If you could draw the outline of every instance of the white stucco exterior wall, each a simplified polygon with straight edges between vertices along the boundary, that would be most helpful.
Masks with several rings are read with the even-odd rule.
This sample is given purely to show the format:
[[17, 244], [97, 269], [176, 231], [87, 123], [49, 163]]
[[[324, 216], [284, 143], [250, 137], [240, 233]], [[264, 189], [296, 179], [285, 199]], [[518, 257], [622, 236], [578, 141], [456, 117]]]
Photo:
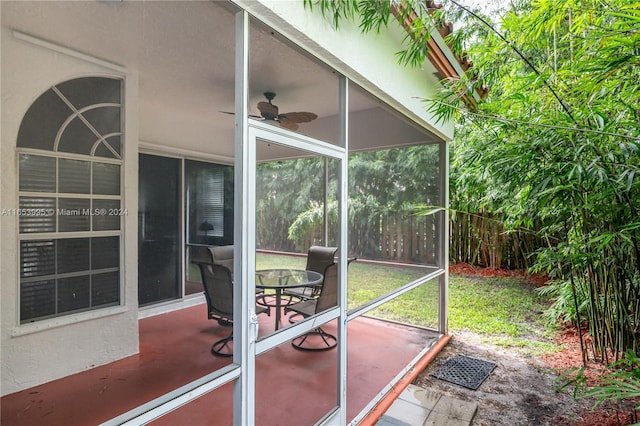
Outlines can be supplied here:
[[[124, 260], [121, 278], [122, 306], [53, 319], [20, 326], [18, 309], [19, 289], [18, 217], [8, 214], [1, 217], [1, 326], [0, 330], [2, 395], [4, 395], [137, 353], [138, 349], [137, 266], [137, 218], [135, 213], [124, 218], [125, 234], [122, 255]], [[137, 125], [137, 79], [135, 74], [112, 68], [82, 55], [74, 56], [64, 53], [64, 49], [52, 49], [17, 39], [10, 30], [2, 27], [1, 40], [2, 55], [0, 88], [2, 105], [1, 116], [1, 208], [10, 210], [18, 208], [18, 196], [16, 139], [22, 118], [35, 99], [53, 85], [66, 80], [89, 75], [100, 75], [125, 78], [125, 121], [124, 162], [121, 170], [124, 175], [124, 208], [137, 212], [138, 158]]]
[[234, 0], [234, 2], [307, 50], [316, 54], [318, 58], [331, 65], [346, 76], [357, 82], [370, 92], [410, 118], [424, 124], [427, 129], [446, 140], [453, 139], [453, 123], [437, 123], [434, 116], [426, 112], [426, 106], [422, 99], [435, 97], [439, 82], [434, 75], [435, 69], [427, 60], [420, 69], [401, 66], [397, 62], [395, 53], [401, 50], [403, 31], [396, 22], [391, 21], [387, 30], [383, 30], [384, 34], [378, 35], [374, 32], [363, 35], [357, 25], [346, 20], [341, 23], [339, 31], [335, 30], [328, 18], [324, 18], [316, 6], [312, 11], [305, 8], [302, 0]]

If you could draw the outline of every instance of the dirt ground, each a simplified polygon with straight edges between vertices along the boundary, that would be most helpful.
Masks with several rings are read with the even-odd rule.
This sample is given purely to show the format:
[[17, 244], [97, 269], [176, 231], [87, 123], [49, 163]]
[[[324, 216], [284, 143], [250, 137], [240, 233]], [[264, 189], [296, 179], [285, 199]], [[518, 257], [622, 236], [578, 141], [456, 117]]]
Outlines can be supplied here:
[[[634, 410], [632, 402], [614, 403], [605, 402], [594, 410], [595, 399], [574, 399], [572, 387], [557, 392], [557, 376], [572, 367], [580, 367], [582, 359], [578, 339], [572, 329], [559, 332], [556, 341], [565, 348], [558, 353], [538, 357], [483, 343], [479, 336], [472, 333], [455, 333], [450, 342], [415, 380], [414, 384], [425, 388], [437, 390], [453, 398], [476, 402], [478, 409], [473, 422], [473, 426], [516, 426], [520, 425], [589, 426], [625, 426], [640, 421]], [[471, 390], [436, 378], [429, 375], [446, 360], [458, 354], [496, 363], [496, 367], [477, 390]], [[458, 266], [456, 273], [486, 276], [490, 274], [510, 275], [514, 274], [468, 268]], [[604, 370], [604, 366], [592, 365], [587, 370], [587, 375], [596, 379]]]
[[[574, 399], [571, 388], [557, 393], [556, 374], [544, 360], [531, 356], [524, 356], [515, 352], [481, 343], [479, 337], [472, 334], [453, 335], [451, 341], [428, 367], [415, 379], [414, 384], [423, 387], [437, 390], [454, 398], [476, 402], [479, 406], [472, 425], [483, 426], [549, 425], [596, 426], [632, 425], [632, 404], [604, 404], [596, 410], [592, 410], [595, 400]], [[478, 390], [472, 390], [429, 376], [437, 367], [456, 354], [460, 354], [498, 364]]]

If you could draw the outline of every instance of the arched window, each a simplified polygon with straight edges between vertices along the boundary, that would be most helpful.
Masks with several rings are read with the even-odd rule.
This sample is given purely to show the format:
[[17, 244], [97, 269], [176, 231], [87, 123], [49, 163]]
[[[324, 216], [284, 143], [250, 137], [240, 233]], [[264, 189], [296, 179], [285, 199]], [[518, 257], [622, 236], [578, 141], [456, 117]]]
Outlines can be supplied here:
[[71, 80], [55, 85], [38, 97], [25, 114], [19, 130], [17, 142], [19, 161], [19, 190], [20, 290], [20, 321], [23, 323], [120, 304], [120, 258], [122, 234], [122, 217], [128, 213], [122, 206], [122, 80], [102, 77], [86, 77]]

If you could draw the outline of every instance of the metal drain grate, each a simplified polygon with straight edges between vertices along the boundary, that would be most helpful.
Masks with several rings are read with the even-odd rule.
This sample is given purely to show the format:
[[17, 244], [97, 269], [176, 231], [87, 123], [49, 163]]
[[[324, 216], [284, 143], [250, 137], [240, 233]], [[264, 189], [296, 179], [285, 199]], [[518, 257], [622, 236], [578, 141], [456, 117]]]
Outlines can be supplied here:
[[434, 371], [431, 375], [442, 380], [468, 388], [476, 391], [480, 385], [484, 382], [496, 365], [495, 363], [490, 362], [469, 357], [462, 355], [456, 355], [448, 360]]

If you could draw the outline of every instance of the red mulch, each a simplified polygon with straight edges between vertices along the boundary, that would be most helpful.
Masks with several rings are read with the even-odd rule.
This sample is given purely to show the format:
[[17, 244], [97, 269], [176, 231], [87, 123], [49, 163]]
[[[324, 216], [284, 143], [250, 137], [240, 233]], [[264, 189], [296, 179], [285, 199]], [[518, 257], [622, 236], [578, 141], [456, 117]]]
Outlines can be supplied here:
[[[579, 367], [583, 365], [583, 361], [578, 333], [575, 327], [561, 329], [555, 338], [555, 342], [565, 348], [559, 352], [541, 356], [542, 360], [551, 368], [559, 372], [565, 372], [573, 367]], [[583, 373], [588, 385], [592, 386], [598, 383], [600, 377], [607, 372], [606, 366], [602, 363], [587, 359], [587, 364]], [[583, 338], [586, 345], [590, 344], [591, 339], [587, 336]], [[586, 333], [583, 329], [582, 333]]]
[[[570, 425], [575, 426], [626, 426], [638, 421], [634, 408], [635, 403], [619, 404], [605, 402], [596, 409], [582, 414], [582, 419], [578, 422], [567, 423], [563, 418], [558, 420], [558, 426]], [[541, 356], [542, 361], [550, 368], [560, 374], [566, 373], [573, 368], [580, 368], [583, 364], [580, 343], [576, 327], [561, 329], [555, 339], [556, 343], [563, 346], [562, 350], [556, 353]], [[539, 286], [545, 285], [548, 276], [532, 276], [523, 271], [489, 268], [474, 267], [468, 264], [460, 262], [450, 265], [449, 272], [455, 275], [461, 275], [489, 277], [520, 277]], [[606, 365], [592, 360], [588, 360], [583, 374], [587, 380], [587, 384], [591, 386], [598, 383], [600, 377], [608, 371]], [[589, 344], [589, 337], [584, 340]]]
[[[604, 402], [596, 409], [582, 414], [581, 421], [571, 423], [571, 426], [591, 426], [595, 425], [608, 426], [624, 426], [633, 424], [637, 419], [634, 407], [638, 401], [628, 401], [623, 403]], [[562, 345], [564, 349], [556, 353], [541, 356], [542, 360], [552, 369], [560, 374], [568, 372], [572, 369], [583, 365], [580, 343], [576, 327], [562, 329], [555, 338], [555, 342]], [[588, 359], [583, 373], [588, 386], [596, 385], [602, 376], [610, 371], [603, 363]], [[585, 340], [588, 345], [590, 340], [588, 337]], [[559, 425], [566, 424], [561, 421]]]
[[519, 270], [511, 270], [499, 268], [489, 268], [475, 267], [463, 262], [451, 263], [449, 269], [449, 273], [456, 275], [472, 275], [486, 277], [515, 277], [524, 278], [528, 281], [540, 286], [544, 285], [547, 280], [547, 275], [533, 275], [529, 274], [525, 271]]

